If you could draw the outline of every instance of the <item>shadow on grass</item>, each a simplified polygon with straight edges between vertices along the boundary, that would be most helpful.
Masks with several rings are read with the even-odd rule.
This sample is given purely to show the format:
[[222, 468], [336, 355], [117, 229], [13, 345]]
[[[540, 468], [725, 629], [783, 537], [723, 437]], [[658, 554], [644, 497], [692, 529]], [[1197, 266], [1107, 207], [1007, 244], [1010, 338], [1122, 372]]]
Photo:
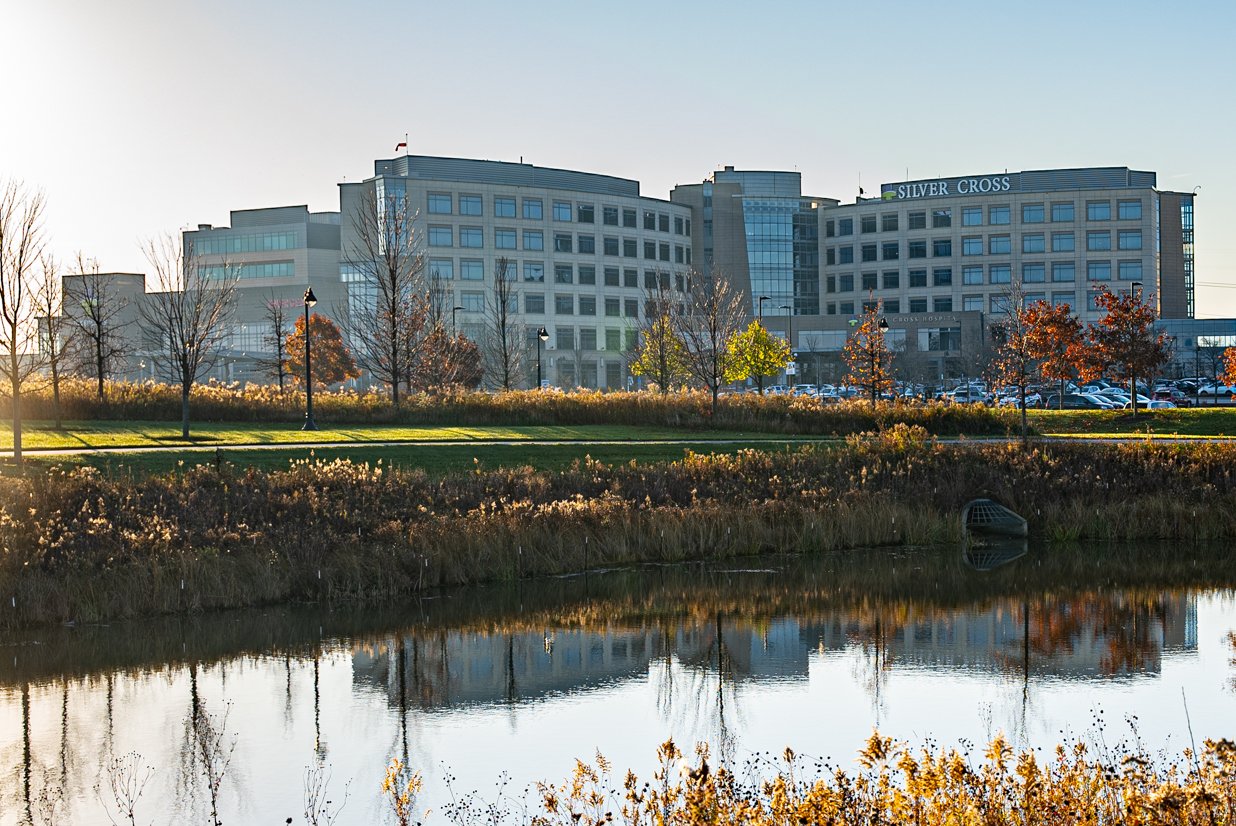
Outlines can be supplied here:
[[214, 443], [221, 441], [219, 436], [213, 435], [190, 435], [187, 439], [178, 434], [174, 435], [152, 435], [148, 437], [153, 441], [165, 443], [179, 443], [202, 444]]

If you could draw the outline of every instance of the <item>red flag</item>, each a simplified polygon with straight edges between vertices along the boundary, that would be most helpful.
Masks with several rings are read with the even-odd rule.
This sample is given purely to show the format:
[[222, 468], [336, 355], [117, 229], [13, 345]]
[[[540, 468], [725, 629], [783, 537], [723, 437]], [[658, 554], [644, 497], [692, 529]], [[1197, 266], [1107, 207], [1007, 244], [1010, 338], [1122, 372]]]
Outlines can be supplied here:
[[407, 142], [400, 142], [395, 146], [395, 151], [400, 151], [398, 150], [407, 148]]

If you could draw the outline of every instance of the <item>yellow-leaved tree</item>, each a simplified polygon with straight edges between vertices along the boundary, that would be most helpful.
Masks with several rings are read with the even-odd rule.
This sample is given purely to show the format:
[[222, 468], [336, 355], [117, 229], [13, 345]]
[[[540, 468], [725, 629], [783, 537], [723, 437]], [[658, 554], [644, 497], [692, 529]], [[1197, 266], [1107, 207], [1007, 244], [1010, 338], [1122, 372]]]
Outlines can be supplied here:
[[646, 378], [655, 384], [663, 396], [675, 386], [684, 384], [689, 375], [686, 347], [676, 332], [671, 316], [667, 312], [650, 319], [641, 332], [640, 341], [629, 362], [629, 370], [632, 375]]
[[759, 320], [753, 320], [745, 330], [731, 337], [727, 344], [730, 357], [725, 376], [726, 381], [741, 381], [751, 378], [755, 379], [758, 391], [762, 396], [766, 377], [775, 375], [789, 363], [791, 352], [788, 342], [771, 334]]

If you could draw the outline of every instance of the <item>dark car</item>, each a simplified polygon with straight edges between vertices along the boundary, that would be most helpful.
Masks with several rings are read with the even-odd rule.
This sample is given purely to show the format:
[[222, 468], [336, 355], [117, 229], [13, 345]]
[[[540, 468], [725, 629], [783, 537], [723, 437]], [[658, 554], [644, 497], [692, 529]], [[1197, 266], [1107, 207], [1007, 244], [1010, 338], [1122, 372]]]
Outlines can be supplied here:
[[[1065, 394], [1064, 398], [1063, 409], [1109, 409], [1084, 395], [1078, 394]], [[1059, 394], [1052, 394], [1047, 397], [1044, 403], [1044, 408], [1050, 410], [1058, 409], [1061, 407]]]

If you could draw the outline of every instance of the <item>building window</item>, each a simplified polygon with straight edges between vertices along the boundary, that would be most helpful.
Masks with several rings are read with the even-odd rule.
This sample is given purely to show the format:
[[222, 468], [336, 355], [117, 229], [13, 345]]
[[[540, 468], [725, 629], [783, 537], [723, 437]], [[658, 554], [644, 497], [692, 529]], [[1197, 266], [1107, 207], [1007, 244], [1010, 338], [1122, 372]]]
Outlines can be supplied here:
[[685, 234], [685, 229], [684, 218], [681, 216], [674, 216], [674, 234], [680, 236]]
[[883, 309], [886, 314], [898, 314], [900, 311], [900, 303], [899, 299], [885, 299], [883, 302]]
[[852, 218], [843, 218], [838, 220], [838, 234], [841, 236], [846, 236], [853, 235], [854, 231], [853, 220]]
[[483, 213], [482, 200], [482, 196], [471, 194], [461, 194], [459, 197], [459, 214], [465, 216], [481, 216]]
[[962, 268], [963, 285], [980, 285], [984, 283], [983, 278], [983, 268], [980, 266], [968, 266]]
[[1041, 253], [1045, 252], [1045, 236], [1041, 233], [1037, 234], [1029, 234], [1023, 235], [1022, 241], [1023, 253]]
[[1052, 222], [1069, 222], [1074, 221], [1074, 202], [1053, 202], [1051, 205], [1051, 218]]
[[[573, 327], [565, 326], [555, 326], [555, 349], [562, 351], [575, 351], [575, 331]], [[574, 364], [564, 364], [560, 360], [559, 365], [560, 374], [566, 374], [569, 378], [563, 378], [562, 383], [568, 384], [573, 382]], [[563, 296], [556, 296], [556, 306], [558, 301]], [[564, 314], [571, 314], [569, 310]]]
[[1007, 284], [1011, 283], [1011, 266], [1006, 264], [995, 264], [989, 266], [989, 283], [994, 284]]
[[862, 289], [870, 291], [878, 288], [878, 278], [877, 273], [871, 272], [864, 272], [861, 276]]
[[877, 215], [865, 215], [860, 217], [860, 232], [865, 234], [868, 233], [875, 233], [877, 230]]
[[576, 217], [578, 222], [591, 224], [595, 223], [595, 206], [592, 204], [577, 204]]
[[946, 228], [951, 227], [951, 209], [945, 208], [941, 209], [936, 209], [932, 211], [932, 228]]
[[1052, 278], [1053, 282], [1073, 282], [1076, 278], [1076, 268], [1074, 262], [1054, 262], [1052, 265]]
[[617, 206], [603, 206], [603, 224], [607, 226], [619, 226], [619, 212]]
[[568, 202], [552, 201], [553, 221], [566, 222], [572, 221], [572, 205]]
[[483, 248], [483, 229], [480, 227], [459, 227], [459, 246], [465, 248]]
[[836, 248], [832, 247], [827, 247], [825, 254], [825, 261], [826, 265], [836, 265]]
[[638, 299], [628, 298], [623, 301], [624, 307], [624, 316], [631, 318], [638, 318]]
[[498, 218], [516, 218], [516, 202], [514, 198], [498, 196], [494, 198], [494, 215]]
[[933, 312], [952, 312], [952, 296], [937, 296], [933, 298]]
[[913, 230], [926, 229], [926, 211], [917, 211], [908, 213], [908, 229]]
[[895, 270], [883, 272], [883, 285], [884, 289], [899, 289], [900, 283], [899, 272]]
[[842, 265], [852, 264], [854, 260], [853, 247], [849, 246], [845, 246], [838, 249], [838, 263]]
[[1004, 205], [989, 207], [988, 214], [989, 225], [1009, 225], [1011, 218], [1011, 211], [1009, 206]]
[[924, 288], [927, 284], [927, 271], [924, 269], [913, 269], [908, 271], [908, 281], [910, 289], [917, 288]]
[[523, 230], [523, 249], [527, 251], [540, 251], [544, 249], [543, 231], [538, 230]]
[[861, 247], [861, 260], [864, 262], [875, 262], [878, 258], [878, 245], [874, 244], [863, 244]]
[[1118, 232], [1118, 250], [1142, 250], [1142, 234], [1140, 230], [1122, 230]]
[[656, 241], [644, 241], [643, 248], [643, 256], [645, 260], [656, 260]]
[[1087, 250], [1092, 251], [1106, 251], [1111, 249], [1111, 238], [1110, 231], [1087, 231]]
[[1118, 279], [1124, 281], [1140, 281], [1142, 278], [1142, 263], [1139, 261], [1121, 261], [1118, 265]]
[[[595, 328], [589, 327], [584, 327], [579, 329], [579, 349], [592, 351], [597, 349], [597, 333]], [[583, 311], [583, 298], [581, 295], [580, 300], [580, 315], [585, 315]], [[592, 312], [587, 315], [595, 315], [595, 298], [593, 298]]]
[[1117, 202], [1119, 220], [1140, 220], [1142, 216], [1142, 204], [1140, 200], [1121, 200]]
[[1071, 307], [1075, 299], [1074, 293], [1070, 292], [1053, 292], [1051, 295], [1053, 306], [1059, 307], [1062, 306]]
[[882, 230], [886, 232], [898, 231], [898, 213], [888, 213], [881, 216], [881, 222]]
[[638, 271], [633, 268], [624, 268], [623, 273], [623, 286], [630, 288], [638, 288]]
[[616, 297], [604, 297], [604, 307], [606, 317], [620, 317], [621, 313], [621, 308], [620, 299]]
[[658, 232], [667, 233], [670, 231], [669, 219], [669, 215], [658, 213]]
[[539, 199], [524, 198], [522, 202], [522, 211], [524, 219], [533, 220], [543, 220], [543, 201]]
[[1070, 232], [1058, 232], [1052, 234], [1052, 252], [1073, 252], [1075, 249], [1075, 240], [1074, 233]]
[[1009, 307], [1009, 302], [1007, 297], [999, 294], [989, 295], [989, 308], [991, 313], [996, 314], [1004, 314], [1008, 313]]
[[1024, 283], [1041, 283], [1045, 281], [1045, 265], [1041, 263], [1029, 263], [1023, 265], [1023, 270], [1022, 279]]
[[882, 245], [882, 259], [886, 261], [897, 260], [899, 259], [899, 243], [895, 241], [891, 242], [884, 242]]
[[1111, 280], [1111, 261], [1092, 261], [1087, 263], [1087, 278], [1091, 281], [1107, 281]]
[[852, 301], [839, 302], [839, 310], [842, 315], [854, 315], [854, 302]]
[[925, 297], [921, 298], [909, 298], [909, 312], [913, 314], [928, 312], [927, 311], [928, 300]]
[[484, 262], [479, 259], [462, 259], [460, 262], [460, 274], [461, 280], [480, 281], [484, 281]]
[[834, 220], [830, 219], [825, 222], [825, 237], [834, 237], [836, 232], [836, 224]]
[[826, 293], [836, 293], [836, 276], [830, 275], [826, 277]]
[[569, 253], [573, 251], [573, 243], [572, 236], [568, 233], [554, 233], [553, 239], [554, 241], [554, 251], [558, 253]]
[[573, 265], [569, 264], [556, 264], [554, 268], [555, 276], [555, 283], [560, 284], [569, 284], [573, 283], [574, 277]]
[[1090, 221], [1105, 221], [1111, 219], [1111, 206], [1110, 201], [1105, 200], [1101, 201], [1087, 201], [1087, 219]]
[[611, 237], [607, 236], [603, 238], [603, 251], [605, 255], [618, 257], [620, 248], [618, 237]]
[[428, 242], [430, 247], [449, 247], [453, 246], [453, 228], [449, 226], [434, 226], [430, 225], [428, 229]]
[[448, 193], [428, 193], [428, 214], [451, 214], [453, 210], [452, 201], [452, 196]]
[[529, 282], [541, 283], [545, 280], [543, 263], [539, 262], [524, 262], [523, 267], [524, 277], [524, 281]]
[[463, 291], [460, 295], [461, 300], [460, 304], [463, 308], [465, 312], [479, 313], [484, 311], [484, 293], [479, 291]]
[[513, 250], [517, 248], [517, 232], [513, 229], [495, 228], [494, 233], [495, 237], [494, 242], [495, 249]]
[[616, 287], [620, 286], [620, 272], [618, 267], [605, 267], [603, 271], [604, 285], [608, 287]]
[[910, 259], [927, 258], [927, 241], [921, 240], [912, 240], [908, 242], [908, 256]]
[[665, 262], [670, 262], [670, 244], [667, 242], [662, 242], [658, 244], [658, 260]]
[[962, 299], [962, 311], [983, 311], [983, 295], [965, 295]]
[[637, 210], [629, 208], [624, 208], [622, 213], [623, 221], [623, 226], [627, 228], [637, 228]]
[[596, 285], [596, 270], [595, 266], [587, 265], [579, 265], [578, 270], [578, 283], [582, 285]]
[[589, 235], [579, 235], [577, 238], [577, 244], [578, 252], [582, 254], [595, 254], [595, 236]]
[[[622, 329], [612, 328], [606, 328], [605, 333], [605, 345], [607, 350], [612, 351], [620, 351], [622, 348], [621, 337]], [[615, 386], [616, 382], [610, 382], [611, 386]]]
[[951, 268], [935, 268], [933, 271], [933, 286], [951, 286], [952, 282], [952, 272]]
[[1022, 223], [1043, 223], [1045, 219], [1045, 212], [1043, 204], [1025, 204], [1022, 208]]
[[962, 256], [974, 256], [983, 254], [983, 240], [981, 236], [973, 236], [962, 238]]
[[452, 280], [454, 277], [454, 261], [450, 258], [431, 258], [429, 261], [429, 269], [431, 276], [441, 280]]
[[952, 248], [951, 239], [934, 239], [932, 244], [933, 252], [933, 257], [948, 257], [952, 255]]
[[569, 294], [555, 294], [554, 298], [555, 310], [555, 314], [560, 315], [574, 315], [574, 296]]
[[675, 243], [674, 250], [674, 261], [678, 264], [686, 264], [685, 253], [685, 248], [681, 245]]
[[1011, 236], [1002, 234], [1000, 235], [993, 235], [989, 237], [989, 253], [995, 255], [1007, 255], [1011, 253]]
[[634, 258], [638, 256], [638, 245], [636, 239], [624, 238], [623, 241], [623, 257]]
[[962, 226], [978, 226], [982, 225], [982, 207], [966, 207], [962, 209]]
[[838, 287], [840, 293], [851, 292], [854, 290], [854, 278], [853, 274], [844, 274], [839, 276], [838, 281]]

